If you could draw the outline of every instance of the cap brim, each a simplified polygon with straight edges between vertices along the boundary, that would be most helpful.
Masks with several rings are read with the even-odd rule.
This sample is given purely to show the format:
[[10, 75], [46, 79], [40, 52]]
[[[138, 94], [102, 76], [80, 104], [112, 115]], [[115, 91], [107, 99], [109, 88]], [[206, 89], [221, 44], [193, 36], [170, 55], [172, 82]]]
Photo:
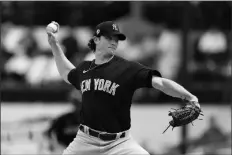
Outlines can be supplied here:
[[112, 35], [118, 36], [118, 39], [124, 41], [122, 40], [126, 40], [126, 36], [123, 34], [119, 32], [115, 32], [117, 33], [113, 33]]

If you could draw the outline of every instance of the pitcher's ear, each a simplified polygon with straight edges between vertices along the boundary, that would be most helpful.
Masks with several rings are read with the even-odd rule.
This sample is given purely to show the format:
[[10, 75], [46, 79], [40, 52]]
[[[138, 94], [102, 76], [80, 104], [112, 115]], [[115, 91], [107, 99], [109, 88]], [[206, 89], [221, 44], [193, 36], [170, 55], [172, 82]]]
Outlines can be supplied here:
[[93, 39], [95, 43], [95, 44], [99, 42], [100, 41], [100, 37], [98, 37], [94, 36]]

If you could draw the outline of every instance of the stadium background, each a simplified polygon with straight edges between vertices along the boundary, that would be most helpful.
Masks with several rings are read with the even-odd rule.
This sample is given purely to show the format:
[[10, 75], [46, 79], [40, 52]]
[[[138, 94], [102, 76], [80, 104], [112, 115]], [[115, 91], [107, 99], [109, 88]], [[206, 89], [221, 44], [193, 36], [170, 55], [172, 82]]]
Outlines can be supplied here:
[[121, 31], [125, 33], [128, 37], [127, 41], [120, 44], [117, 54], [129, 60], [134, 60], [151, 67], [159, 70], [164, 77], [172, 79], [181, 84], [199, 98], [205, 115], [203, 121], [196, 121], [193, 126], [189, 125], [182, 128], [177, 128], [173, 131], [168, 130], [165, 134], [161, 134], [168, 124], [170, 119], [167, 115], [171, 107], [179, 107], [180, 100], [172, 98], [156, 90], [142, 89], [136, 92], [132, 109], [132, 133], [136, 140], [152, 154], [199, 154], [231, 154], [231, 110], [230, 106], [232, 99], [232, 80], [231, 76], [232, 48], [231, 39], [232, 35], [231, 24], [232, 3], [228, 1], [223, 2], [175, 2], [171, 1], [159, 2], [120, 1], [86, 2], [82, 1], [58, 2], [39, 2], [33, 1], [21, 2], [6, 1], [0, 2], [1, 18], [1, 68], [1, 154], [57, 154], [63, 149], [58, 147], [52, 150], [46, 147], [47, 142], [42, 133], [47, 129], [53, 119], [73, 109], [68, 98], [72, 87], [64, 83], [58, 74], [47, 40], [45, 29], [46, 25], [52, 21], [58, 22], [61, 26], [59, 37], [61, 41], [66, 55], [75, 66], [83, 59], [93, 59], [93, 55], [86, 46], [96, 24], [106, 20], [115, 20], [120, 26]]

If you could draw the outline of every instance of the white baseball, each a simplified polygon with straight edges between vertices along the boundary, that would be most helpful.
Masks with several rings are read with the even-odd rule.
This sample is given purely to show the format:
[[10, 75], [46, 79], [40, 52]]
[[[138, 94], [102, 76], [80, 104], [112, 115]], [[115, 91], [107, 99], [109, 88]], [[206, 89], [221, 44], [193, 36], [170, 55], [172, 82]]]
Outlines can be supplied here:
[[57, 24], [53, 22], [49, 24], [48, 23], [46, 30], [49, 32], [55, 33], [58, 32], [58, 24]]

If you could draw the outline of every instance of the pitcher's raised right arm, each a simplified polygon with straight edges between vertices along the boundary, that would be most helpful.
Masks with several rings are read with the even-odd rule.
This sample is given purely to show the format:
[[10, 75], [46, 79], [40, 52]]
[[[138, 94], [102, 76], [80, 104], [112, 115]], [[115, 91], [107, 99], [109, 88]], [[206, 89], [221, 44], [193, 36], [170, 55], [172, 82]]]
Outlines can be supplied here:
[[69, 84], [71, 83], [68, 80], [68, 74], [71, 70], [75, 68], [75, 66], [68, 60], [64, 54], [60, 44], [57, 38], [57, 33], [59, 32], [55, 33], [49, 32], [47, 30], [48, 37], [48, 41], [52, 50], [58, 71], [60, 75], [64, 80], [66, 82]]

